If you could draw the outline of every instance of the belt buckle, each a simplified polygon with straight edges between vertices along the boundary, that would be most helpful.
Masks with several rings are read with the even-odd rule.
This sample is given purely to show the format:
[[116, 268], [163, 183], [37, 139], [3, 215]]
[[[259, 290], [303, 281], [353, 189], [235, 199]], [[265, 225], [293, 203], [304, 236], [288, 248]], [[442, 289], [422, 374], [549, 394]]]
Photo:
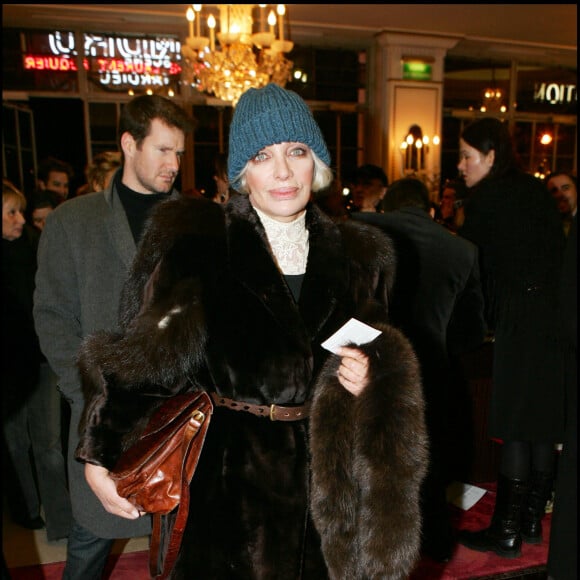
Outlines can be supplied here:
[[271, 404], [270, 409], [269, 417], [271, 421], [276, 421], [275, 414], [275, 410], [276, 406], [275, 404]]

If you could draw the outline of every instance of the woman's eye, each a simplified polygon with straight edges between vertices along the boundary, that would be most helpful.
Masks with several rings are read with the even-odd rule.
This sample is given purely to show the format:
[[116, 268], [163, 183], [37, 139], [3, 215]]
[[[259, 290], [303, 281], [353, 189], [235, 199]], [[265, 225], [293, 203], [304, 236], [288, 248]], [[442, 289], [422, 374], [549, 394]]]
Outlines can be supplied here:
[[266, 153], [262, 152], [257, 153], [253, 159], [253, 161], [258, 162], [259, 162], [263, 161], [267, 159], [267, 157]]
[[306, 149], [301, 147], [297, 147], [299, 148], [292, 149], [290, 153], [291, 156], [302, 156], [306, 154]]

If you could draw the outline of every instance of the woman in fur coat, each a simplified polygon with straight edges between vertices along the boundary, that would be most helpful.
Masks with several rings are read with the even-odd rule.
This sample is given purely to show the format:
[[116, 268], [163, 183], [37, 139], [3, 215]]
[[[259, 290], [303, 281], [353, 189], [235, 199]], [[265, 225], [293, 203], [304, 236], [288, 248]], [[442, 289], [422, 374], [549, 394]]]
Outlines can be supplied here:
[[[109, 472], [161, 398], [187, 390], [203, 389], [211, 394], [216, 406], [202, 455], [191, 486], [192, 504], [173, 578], [228, 579], [402, 579], [408, 576], [418, 557], [420, 526], [418, 495], [428, 457], [418, 363], [406, 338], [388, 324], [388, 299], [395, 259], [390, 239], [374, 228], [355, 222], [335, 224], [311, 203], [311, 194], [331, 183], [330, 155], [311, 112], [299, 96], [274, 84], [245, 92], [237, 105], [230, 131], [228, 177], [239, 193], [225, 206], [189, 197], [159, 205], [142, 242], [125, 288], [121, 311], [122, 334], [98, 333], [85, 341], [78, 359], [86, 391], [85, 423], [76, 457], [86, 463], [86, 478], [109, 512], [130, 518], [140, 517], [139, 509], [117, 495]], [[367, 344], [345, 346], [332, 355], [321, 344], [352, 317], [379, 329], [382, 334]], [[155, 274], [143, 303], [144, 289], [154, 269]]]

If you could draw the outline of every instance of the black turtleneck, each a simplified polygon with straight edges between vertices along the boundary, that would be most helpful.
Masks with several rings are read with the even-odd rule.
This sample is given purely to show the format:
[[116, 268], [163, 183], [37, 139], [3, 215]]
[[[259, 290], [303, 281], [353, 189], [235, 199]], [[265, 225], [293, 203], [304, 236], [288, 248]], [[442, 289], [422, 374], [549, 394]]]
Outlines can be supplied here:
[[122, 172], [118, 172], [115, 178], [115, 182], [116, 190], [123, 205], [135, 242], [138, 242], [143, 231], [145, 223], [153, 207], [158, 203], [170, 197], [170, 193], [165, 193], [145, 194], [134, 191], [121, 182], [121, 178]]

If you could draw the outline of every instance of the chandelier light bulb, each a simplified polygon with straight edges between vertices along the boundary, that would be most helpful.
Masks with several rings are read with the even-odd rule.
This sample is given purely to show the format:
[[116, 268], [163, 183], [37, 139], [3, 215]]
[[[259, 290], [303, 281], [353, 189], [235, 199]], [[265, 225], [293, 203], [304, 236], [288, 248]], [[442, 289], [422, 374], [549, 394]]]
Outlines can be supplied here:
[[193, 23], [195, 19], [195, 14], [192, 8], [190, 6], [187, 10], [186, 15], [186, 19], [188, 20], [189, 26], [189, 38], [193, 38], [194, 34], [193, 27]]

